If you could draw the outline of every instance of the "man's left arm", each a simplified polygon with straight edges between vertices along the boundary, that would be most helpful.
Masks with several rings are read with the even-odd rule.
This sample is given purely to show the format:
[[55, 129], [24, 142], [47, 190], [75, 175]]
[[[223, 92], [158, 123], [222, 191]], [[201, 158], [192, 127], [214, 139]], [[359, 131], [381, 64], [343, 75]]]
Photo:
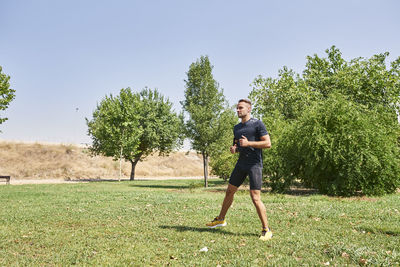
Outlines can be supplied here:
[[260, 141], [249, 141], [246, 137], [242, 135], [241, 139], [239, 139], [240, 145], [242, 147], [250, 147], [262, 149], [269, 148], [271, 147], [271, 142], [269, 134], [268, 134], [260, 137]]

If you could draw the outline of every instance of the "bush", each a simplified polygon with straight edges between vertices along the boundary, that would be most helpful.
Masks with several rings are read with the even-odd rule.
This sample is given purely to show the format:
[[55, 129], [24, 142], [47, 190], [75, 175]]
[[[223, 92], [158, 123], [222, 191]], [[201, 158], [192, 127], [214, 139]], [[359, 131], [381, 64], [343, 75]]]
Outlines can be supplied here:
[[264, 183], [272, 188], [273, 192], [281, 192], [285, 190], [289, 185], [286, 181], [282, 179], [281, 170], [283, 161], [280, 155], [278, 145], [281, 139], [284, 135], [283, 133], [288, 126], [288, 122], [284, 120], [282, 115], [281, 117], [277, 112], [272, 112], [269, 117], [264, 117], [263, 120], [271, 139], [271, 149], [263, 149], [263, 171]]
[[374, 109], [352, 102], [340, 94], [332, 94], [324, 101], [316, 102], [304, 111], [301, 117], [286, 128], [277, 146], [279, 152], [277, 157], [282, 161], [279, 178], [285, 177], [281, 180], [274, 180], [276, 188], [289, 186], [294, 179], [300, 179], [305, 185], [317, 188], [322, 193], [345, 196], [354, 195], [360, 193], [370, 195], [380, 195], [394, 192], [400, 184], [400, 166], [399, 147], [397, 141], [399, 134], [399, 127], [395, 115], [378, 106]]
[[228, 147], [228, 151], [218, 154], [213, 154], [210, 158], [211, 173], [225, 180], [228, 180], [235, 166], [236, 162], [238, 158], [238, 154], [231, 154]]
[[210, 159], [211, 173], [225, 180], [228, 179], [235, 166], [238, 156], [237, 154], [230, 154], [230, 147], [233, 142], [233, 127], [238, 121], [237, 117], [233, 111], [232, 108], [225, 110], [221, 115], [220, 120], [224, 123], [220, 123], [220, 127], [218, 130], [219, 140], [210, 146]]

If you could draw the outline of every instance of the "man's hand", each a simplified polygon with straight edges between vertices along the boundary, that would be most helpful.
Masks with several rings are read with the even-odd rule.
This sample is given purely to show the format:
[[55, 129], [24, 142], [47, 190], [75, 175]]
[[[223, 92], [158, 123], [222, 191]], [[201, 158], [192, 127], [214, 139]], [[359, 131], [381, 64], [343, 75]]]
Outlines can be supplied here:
[[233, 154], [237, 153], [236, 152], [237, 147], [236, 144], [230, 147], [230, 152]]
[[242, 135], [241, 139], [239, 139], [240, 146], [243, 147], [247, 147], [249, 146], [249, 142], [247, 138], [246, 137]]

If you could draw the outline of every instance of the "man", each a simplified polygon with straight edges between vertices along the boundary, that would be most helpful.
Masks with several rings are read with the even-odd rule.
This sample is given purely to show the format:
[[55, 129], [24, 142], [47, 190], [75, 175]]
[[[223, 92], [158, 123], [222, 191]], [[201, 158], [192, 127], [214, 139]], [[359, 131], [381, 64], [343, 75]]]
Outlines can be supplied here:
[[262, 232], [260, 238], [262, 240], [268, 240], [272, 238], [272, 231], [269, 229], [266, 214], [266, 209], [261, 200], [262, 172], [262, 149], [271, 147], [271, 143], [269, 135], [263, 123], [259, 120], [251, 118], [251, 102], [246, 99], [239, 100], [236, 108], [237, 114], [241, 121], [240, 123], [234, 126], [234, 140], [233, 144], [230, 148], [231, 153], [240, 153], [239, 158], [231, 175], [229, 181], [225, 196], [220, 213], [215, 219], [206, 225], [211, 228], [226, 226], [225, 216], [233, 201], [234, 195], [247, 176], [249, 176], [250, 182], [250, 194], [262, 224]]

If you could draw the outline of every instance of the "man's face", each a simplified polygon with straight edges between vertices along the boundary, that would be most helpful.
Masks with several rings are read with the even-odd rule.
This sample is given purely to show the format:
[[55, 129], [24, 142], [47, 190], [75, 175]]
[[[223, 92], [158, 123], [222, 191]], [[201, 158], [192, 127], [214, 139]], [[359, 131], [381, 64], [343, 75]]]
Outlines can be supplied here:
[[237, 105], [236, 109], [238, 117], [240, 118], [244, 118], [245, 117], [250, 113], [251, 109], [251, 105], [245, 102], [239, 102]]

